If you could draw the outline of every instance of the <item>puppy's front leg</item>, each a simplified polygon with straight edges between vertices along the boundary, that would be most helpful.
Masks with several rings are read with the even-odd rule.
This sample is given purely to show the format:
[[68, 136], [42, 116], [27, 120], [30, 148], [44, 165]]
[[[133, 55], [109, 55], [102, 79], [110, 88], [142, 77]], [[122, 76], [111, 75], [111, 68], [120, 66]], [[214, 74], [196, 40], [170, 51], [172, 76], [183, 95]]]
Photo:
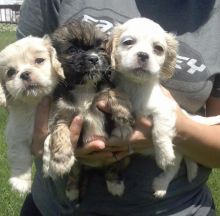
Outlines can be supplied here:
[[124, 182], [122, 178], [121, 179], [121, 174], [122, 170], [123, 170], [127, 167], [130, 162], [130, 158], [128, 157], [126, 158], [124, 158], [124, 159], [113, 164], [108, 167], [105, 173], [105, 177], [108, 191], [113, 195], [116, 196], [122, 196], [124, 192], [125, 188]]
[[30, 192], [31, 186], [31, 178], [32, 160], [32, 156], [30, 150], [30, 145], [26, 145], [25, 141], [21, 143], [18, 141], [17, 143], [16, 141], [12, 144], [13, 143], [8, 143], [8, 157], [10, 165], [11, 171], [11, 175], [9, 181], [9, 182], [12, 187], [12, 189], [17, 191], [21, 193], [22, 194], [28, 192]]
[[176, 131], [175, 129], [176, 119], [175, 112], [169, 110], [164, 113], [158, 113], [158, 112], [153, 114], [153, 121], [152, 136], [154, 147], [155, 158], [158, 166], [163, 170], [166, 170], [167, 166], [171, 166], [174, 164], [175, 156], [174, 150], [173, 147], [173, 139], [175, 135]]
[[154, 196], [158, 198], [162, 198], [166, 195], [169, 185], [174, 178], [178, 172], [180, 167], [180, 164], [182, 160], [182, 156], [178, 153], [176, 151], [175, 155], [176, 155], [174, 162], [174, 165], [171, 165], [167, 167], [165, 171], [162, 172], [159, 176], [154, 179], [153, 184]]
[[127, 137], [132, 131], [132, 127], [134, 123], [134, 119], [132, 115], [132, 109], [131, 104], [127, 96], [121, 94], [116, 91], [109, 90], [108, 93], [108, 99], [109, 105], [111, 108], [111, 112], [113, 121], [115, 125], [111, 133], [111, 138], [116, 139], [114, 138], [125, 140]]
[[79, 163], [75, 163], [73, 167], [71, 169], [70, 173], [68, 177], [67, 184], [66, 186], [65, 193], [69, 200], [73, 201], [78, 199], [80, 194], [80, 183], [81, 169], [82, 169], [80, 164]]
[[75, 158], [71, 141], [70, 136], [70, 132], [68, 124], [61, 122], [63, 123], [57, 123], [53, 130], [52, 129], [51, 137], [50, 150], [51, 150], [50, 171], [52, 174], [61, 176], [65, 174], [70, 172], [71, 168], [74, 164]]

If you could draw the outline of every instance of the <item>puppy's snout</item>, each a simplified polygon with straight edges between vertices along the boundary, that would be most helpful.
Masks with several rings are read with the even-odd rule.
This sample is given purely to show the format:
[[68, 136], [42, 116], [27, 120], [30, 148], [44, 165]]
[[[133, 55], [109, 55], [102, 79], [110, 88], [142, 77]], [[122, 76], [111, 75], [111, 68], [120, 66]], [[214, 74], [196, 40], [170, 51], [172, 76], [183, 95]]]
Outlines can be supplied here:
[[97, 64], [99, 59], [98, 56], [94, 55], [90, 55], [92, 56], [89, 56], [88, 61], [93, 64], [96, 65]]
[[149, 57], [148, 53], [140, 51], [140, 52], [137, 53], [138, 59], [142, 61], [145, 61], [149, 59]]
[[26, 71], [24, 72], [20, 75], [20, 77], [21, 79], [26, 81], [30, 79], [30, 72]]

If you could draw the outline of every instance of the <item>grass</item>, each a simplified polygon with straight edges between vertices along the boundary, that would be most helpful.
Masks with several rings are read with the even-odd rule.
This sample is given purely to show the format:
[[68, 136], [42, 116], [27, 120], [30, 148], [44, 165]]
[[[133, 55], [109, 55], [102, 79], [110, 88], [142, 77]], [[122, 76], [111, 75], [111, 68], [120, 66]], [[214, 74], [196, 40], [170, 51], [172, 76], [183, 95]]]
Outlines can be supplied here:
[[[1, 151], [0, 158], [0, 216], [18, 216], [23, 202], [23, 198], [18, 195], [18, 194], [11, 191], [9, 185], [8, 186], [9, 171], [7, 159], [7, 147], [5, 143], [4, 134], [5, 126], [7, 115], [6, 111], [0, 108], [0, 153]], [[211, 175], [208, 183], [212, 192], [214, 200], [216, 205], [217, 211], [216, 215], [220, 215], [220, 195], [219, 197], [220, 191], [220, 170], [214, 169]], [[0, 25], [0, 50], [10, 43], [15, 41], [15, 26]]]
[[212, 172], [212, 173], [209, 179], [208, 184], [213, 196], [216, 207], [216, 212], [217, 210], [216, 215], [219, 216], [220, 214], [220, 195], [219, 197], [220, 191], [220, 170], [218, 169], [214, 169]]

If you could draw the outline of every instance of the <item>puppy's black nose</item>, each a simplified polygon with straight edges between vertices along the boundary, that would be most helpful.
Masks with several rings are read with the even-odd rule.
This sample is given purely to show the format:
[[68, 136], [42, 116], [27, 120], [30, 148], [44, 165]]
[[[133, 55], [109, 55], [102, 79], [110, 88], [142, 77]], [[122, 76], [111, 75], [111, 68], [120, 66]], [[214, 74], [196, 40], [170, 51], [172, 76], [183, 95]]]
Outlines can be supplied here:
[[141, 52], [141, 51], [137, 53], [138, 58], [142, 61], [144, 61], [148, 59], [149, 59], [149, 55], [145, 52]]
[[20, 75], [20, 77], [22, 80], [26, 80], [26, 81], [30, 79], [30, 74], [29, 76], [30, 72], [26, 72], [28, 71], [24, 72]]
[[88, 61], [93, 64], [95, 65], [96, 63], [97, 65], [98, 59], [99, 61], [98, 56], [92, 55], [90, 57], [89, 55]]

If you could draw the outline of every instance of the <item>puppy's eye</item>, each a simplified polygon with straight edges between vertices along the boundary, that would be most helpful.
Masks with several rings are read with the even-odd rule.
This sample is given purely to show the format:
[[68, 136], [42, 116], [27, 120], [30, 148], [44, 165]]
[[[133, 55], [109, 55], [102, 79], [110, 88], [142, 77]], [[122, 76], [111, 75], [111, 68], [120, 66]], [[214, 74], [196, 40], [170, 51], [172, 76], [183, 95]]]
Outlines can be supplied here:
[[132, 38], [127, 38], [123, 40], [122, 43], [125, 47], [126, 46], [133, 45], [135, 42], [136, 41]]
[[74, 46], [69, 47], [66, 51], [66, 52], [70, 54], [76, 53], [80, 50], [78, 49]]
[[105, 52], [107, 50], [103, 47], [99, 47], [99, 49], [98, 50], [102, 52]]
[[99, 38], [97, 38], [95, 42], [95, 47], [101, 47], [104, 42], [103, 39]]
[[35, 64], [41, 64], [46, 60], [43, 58], [36, 58], [35, 60]]
[[154, 45], [154, 50], [156, 54], [160, 55], [164, 53], [164, 48], [160, 45]]
[[9, 78], [16, 74], [16, 70], [14, 68], [10, 68], [7, 72], [7, 75]]

